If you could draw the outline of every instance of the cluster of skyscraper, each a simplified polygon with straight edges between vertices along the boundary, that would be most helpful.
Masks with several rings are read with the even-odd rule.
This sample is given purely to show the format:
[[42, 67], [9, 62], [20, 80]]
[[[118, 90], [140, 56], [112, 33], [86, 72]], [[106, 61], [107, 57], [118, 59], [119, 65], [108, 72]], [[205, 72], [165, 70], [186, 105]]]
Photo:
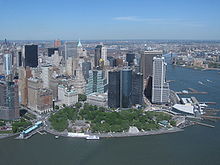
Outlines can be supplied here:
[[169, 102], [169, 85], [166, 81], [166, 65], [161, 51], [146, 51], [140, 54], [129, 52], [124, 56], [117, 57], [107, 56], [107, 47], [102, 44], [98, 45], [93, 49], [94, 53], [88, 53], [79, 40], [78, 44], [75, 42], [67, 42], [63, 45], [60, 40], [56, 40], [53, 47], [46, 48], [38, 47], [38, 45], [25, 45], [22, 47], [17, 47], [12, 51], [9, 49], [3, 49], [2, 53], [3, 69], [0, 84], [0, 118], [5, 119], [15, 119], [19, 117], [19, 104], [32, 110], [40, 114], [53, 110], [55, 104], [59, 106], [65, 105], [70, 106], [78, 102], [78, 94], [83, 94], [87, 95], [87, 102], [94, 105], [101, 106], [107, 106], [111, 108], [131, 108], [132, 106], [145, 104], [144, 97], [148, 98], [152, 103], [163, 104]]

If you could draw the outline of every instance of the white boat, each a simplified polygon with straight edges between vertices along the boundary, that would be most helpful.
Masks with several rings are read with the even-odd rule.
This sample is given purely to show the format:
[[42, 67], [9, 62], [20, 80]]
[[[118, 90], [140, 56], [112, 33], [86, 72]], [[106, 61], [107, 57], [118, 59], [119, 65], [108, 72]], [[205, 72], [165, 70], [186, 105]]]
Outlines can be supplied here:
[[89, 140], [99, 140], [100, 139], [99, 136], [93, 135], [89, 136], [87, 136], [86, 139]]
[[199, 81], [198, 82], [199, 84], [204, 85], [203, 82]]
[[56, 139], [60, 138], [58, 137], [60, 136], [55, 136]]

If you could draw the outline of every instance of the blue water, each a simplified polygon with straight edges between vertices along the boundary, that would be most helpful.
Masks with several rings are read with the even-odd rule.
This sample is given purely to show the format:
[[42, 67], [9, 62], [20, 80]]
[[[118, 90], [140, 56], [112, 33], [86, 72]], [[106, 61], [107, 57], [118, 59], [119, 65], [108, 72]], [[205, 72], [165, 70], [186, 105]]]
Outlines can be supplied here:
[[[215, 128], [211, 128], [200, 126], [195, 126], [187, 128], [184, 132], [180, 132], [171, 134], [138, 137], [102, 139], [98, 141], [87, 141], [83, 139], [63, 138], [56, 139], [51, 135], [36, 135], [30, 139], [26, 140], [14, 140], [13, 138], [0, 140], [0, 165], [54, 165], [136, 165], [220, 165], [220, 122], [214, 122]], [[216, 71], [205, 71], [189, 69], [168, 65], [168, 79], [177, 81], [170, 83], [171, 89], [178, 90], [193, 88], [202, 91], [208, 92], [208, 95], [197, 95], [198, 101], [213, 101], [219, 103], [212, 106], [220, 109], [220, 74]], [[198, 81], [204, 82], [204, 85], [199, 84]], [[207, 79], [213, 81], [208, 83]]]

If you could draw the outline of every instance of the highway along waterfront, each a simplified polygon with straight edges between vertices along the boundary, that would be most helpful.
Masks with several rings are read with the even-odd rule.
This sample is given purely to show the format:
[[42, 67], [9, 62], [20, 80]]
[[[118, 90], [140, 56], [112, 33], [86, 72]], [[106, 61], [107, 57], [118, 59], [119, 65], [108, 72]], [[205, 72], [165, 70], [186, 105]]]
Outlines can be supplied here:
[[[57, 140], [54, 135], [47, 134], [43, 135], [37, 134], [26, 140], [15, 140], [13, 137], [0, 140], [0, 164], [9, 165], [17, 164], [32, 165], [40, 165], [49, 164], [58, 165], [62, 164], [69, 165], [113, 165], [140, 165], [144, 164], [155, 165], [205, 165], [209, 164], [214, 165], [219, 165], [220, 161], [220, 122], [209, 122], [216, 127], [212, 128], [198, 125], [189, 127], [180, 132], [168, 134], [135, 137], [113, 138], [106, 138], [94, 141], [90, 141], [83, 139], [59, 137]], [[180, 91], [190, 88], [200, 91], [209, 92], [205, 95], [193, 95], [201, 102], [216, 102], [217, 104], [208, 105], [211, 108], [220, 109], [220, 74], [216, 71], [204, 71], [191, 69], [168, 65], [168, 80], [176, 80], [170, 83], [171, 90]]]

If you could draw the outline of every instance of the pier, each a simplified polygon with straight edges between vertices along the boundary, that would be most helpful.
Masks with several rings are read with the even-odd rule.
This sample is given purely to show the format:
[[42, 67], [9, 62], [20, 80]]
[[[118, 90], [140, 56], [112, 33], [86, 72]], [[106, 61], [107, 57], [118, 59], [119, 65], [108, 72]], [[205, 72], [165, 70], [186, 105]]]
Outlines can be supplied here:
[[198, 122], [193, 122], [196, 124], [208, 127], [212, 128], [216, 127], [214, 126], [209, 124]]
[[218, 116], [212, 116], [202, 115], [201, 117], [205, 119], [215, 119], [220, 120], [220, 117]]
[[208, 94], [208, 92], [200, 91], [196, 90], [192, 88], [188, 88], [188, 91], [183, 91], [177, 92], [175, 93], [181, 95], [185, 95], [198, 94]]

